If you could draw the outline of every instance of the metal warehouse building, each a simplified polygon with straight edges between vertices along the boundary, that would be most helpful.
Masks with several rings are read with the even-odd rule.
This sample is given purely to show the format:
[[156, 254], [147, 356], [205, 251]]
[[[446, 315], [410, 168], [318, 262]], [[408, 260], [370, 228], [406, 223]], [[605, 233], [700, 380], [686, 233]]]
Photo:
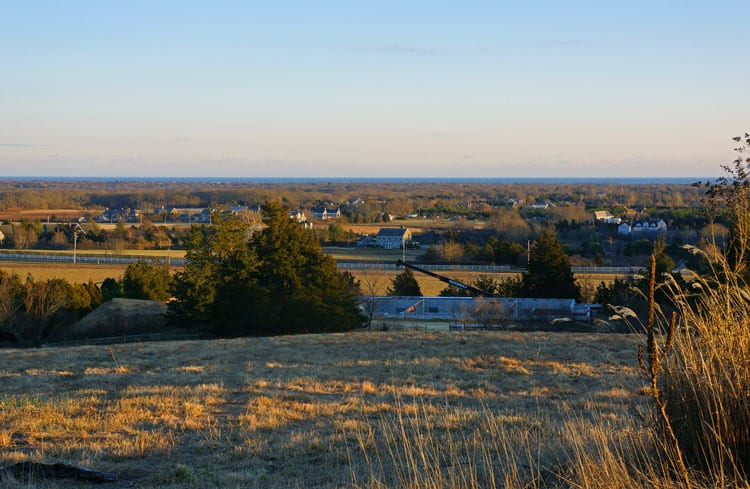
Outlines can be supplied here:
[[565, 319], [580, 321], [589, 321], [601, 306], [597, 304], [580, 304], [571, 299], [519, 298], [440, 297], [417, 297], [378, 296], [362, 298], [362, 307], [372, 311], [374, 317], [400, 319], [461, 321], [476, 316], [478, 311], [491, 309], [499, 316], [508, 320], [542, 320]]

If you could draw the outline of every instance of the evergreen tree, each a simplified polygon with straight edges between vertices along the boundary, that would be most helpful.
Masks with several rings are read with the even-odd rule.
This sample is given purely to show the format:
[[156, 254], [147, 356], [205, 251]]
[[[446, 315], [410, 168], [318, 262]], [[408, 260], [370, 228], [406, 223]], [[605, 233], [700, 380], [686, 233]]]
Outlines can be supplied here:
[[[653, 245], [652, 254], [656, 260], [655, 281], [657, 285], [663, 283], [667, 280], [667, 275], [669, 275], [675, 267], [675, 261], [667, 254], [666, 247], [666, 243], [664, 238], [658, 238]], [[648, 264], [644, 264], [644, 278], [640, 281], [641, 288], [646, 294], [650, 278], [650, 261]]]
[[175, 275], [174, 295], [177, 300], [170, 303], [170, 317], [192, 324], [210, 323], [216, 331], [225, 334], [242, 334], [249, 329], [248, 320], [249, 316], [243, 313], [253, 307], [260, 292], [255, 289], [258, 262], [255, 253], [249, 248], [249, 230], [236, 215], [216, 213], [212, 217], [213, 224], [192, 226], [186, 242], [187, 251], [184, 271]]
[[167, 266], [160, 263], [154, 264], [141, 260], [137, 262], [132, 263], [128, 266], [124, 274], [122, 282], [122, 287], [125, 297], [136, 299], [141, 299], [159, 301], [167, 301], [171, 296], [170, 290], [171, 288], [172, 278]]
[[423, 296], [418, 283], [411, 269], [406, 268], [391, 280], [391, 285], [387, 290], [387, 295], [392, 296]]
[[173, 318], [191, 323], [209, 324], [215, 332], [228, 336], [252, 334], [280, 334], [352, 330], [364, 321], [358, 308], [359, 289], [351, 274], [339, 272], [333, 259], [324, 254], [315, 236], [300, 224], [288, 218], [288, 210], [276, 204], [268, 204], [263, 207], [264, 229], [251, 235], [250, 227], [233, 216], [216, 215], [214, 226], [194, 226], [188, 241], [185, 271], [177, 275], [175, 291], [176, 300], [170, 307]]
[[625, 279], [615, 278], [612, 282], [608, 283], [602, 281], [596, 288], [593, 301], [604, 306], [610, 305], [630, 307], [637, 296], [633, 291], [630, 283]]
[[504, 297], [523, 297], [523, 282], [521, 278], [507, 277], [497, 281], [495, 293], [499, 296]]
[[580, 296], [580, 291], [570, 266], [568, 257], [555, 235], [548, 231], [543, 231], [539, 235], [532, 246], [529, 259], [528, 272], [524, 274], [523, 283], [524, 294], [529, 297], [542, 298], [570, 298], [578, 300]]
[[259, 287], [264, 291], [259, 301], [255, 323], [257, 332], [265, 334], [341, 331], [350, 330], [362, 324], [363, 318], [358, 307], [360, 291], [352, 276], [338, 271], [335, 261], [323, 252], [313, 233], [305, 229], [303, 225], [289, 219], [287, 209], [273, 203], [268, 203], [262, 208], [265, 228], [253, 236], [250, 245], [258, 257], [259, 265], [257, 274]]
[[[492, 295], [497, 295], [497, 293], [499, 282], [487, 275], [481, 275], [473, 281], [471, 285]], [[468, 289], [464, 289], [454, 285], [450, 284], [440, 291], [439, 296], [448, 297], [469, 297], [476, 296], [477, 294]]]
[[114, 298], [123, 297], [122, 284], [115, 279], [110, 277], [105, 279], [102, 283], [101, 288], [101, 297], [103, 303]]

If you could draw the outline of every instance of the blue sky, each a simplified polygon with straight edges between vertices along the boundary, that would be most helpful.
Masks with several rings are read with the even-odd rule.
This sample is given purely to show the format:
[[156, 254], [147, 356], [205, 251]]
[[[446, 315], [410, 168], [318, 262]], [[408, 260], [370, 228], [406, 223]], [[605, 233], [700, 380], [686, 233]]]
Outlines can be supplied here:
[[750, 130], [749, 65], [746, 34], [750, 11], [747, 2], [705, 1], [554, 2], [326, 1], [27, 1], [4, 0], [0, 5], [0, 176], [458, 177], [673, 177], [713, 177], [733, 158], [731, 137]]

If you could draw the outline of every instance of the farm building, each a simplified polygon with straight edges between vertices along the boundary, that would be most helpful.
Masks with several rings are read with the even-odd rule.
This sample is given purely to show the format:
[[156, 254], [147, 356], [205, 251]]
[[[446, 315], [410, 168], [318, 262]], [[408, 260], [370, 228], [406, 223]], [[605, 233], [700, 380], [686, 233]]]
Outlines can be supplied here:
[[374, 317], [383, 318], [429, 320], [467, 321], [478, 320], [481, 316], [494, 315], [495, 319], [510, 320], [543, 320], [566, 319], [580, 321], [589, 321], [601, 306], [597, 304], [581, 304], [572, 299], [534, 298], [508, 298], [504, 297], [492, 298], [462, 297], [414, 297], [378, 296], [363, 298], [363, 307], [369, 307], [374, 313]]
[[382, 248], [389, 249], [399, 249], [405, 246], [412, 238], [411, 231], [407, 228], [402, 226], [398, 228], [381, 228], [375, 238], [375, 245]]

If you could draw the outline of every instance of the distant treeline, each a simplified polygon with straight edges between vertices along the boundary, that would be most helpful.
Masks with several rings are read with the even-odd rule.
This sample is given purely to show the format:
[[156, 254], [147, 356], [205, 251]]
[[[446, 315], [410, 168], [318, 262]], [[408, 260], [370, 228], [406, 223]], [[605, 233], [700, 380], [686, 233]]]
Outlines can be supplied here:
[[383, 215], [402, 216], [417, 214], [433, 217], [442, 214], [459, 215], [470, 219], [491, 217], [493, 209], [506, 206], [543, 204], [566, 205], [582, 205], [587, 209], [608, 209], [616, 215], [628, 209], [672, 209], [701, 207], [702, 190], [691, 185], [656, 183], [647, 184], [581, 183], [384, 183], [359, 182], [241, 183], [135, 181], [115, 182], [87, 181], [0, 180], [0, 212], [34, 209], [51, 209], [126, 208], [149, 209], [164, 207], [213, 207], [223, 205], [256, 205], [268, 200], [278, 200], [291, 208], [310, 208], [320, 206], [337, 206], [350, 221], [373, 222], [381, 220]]

